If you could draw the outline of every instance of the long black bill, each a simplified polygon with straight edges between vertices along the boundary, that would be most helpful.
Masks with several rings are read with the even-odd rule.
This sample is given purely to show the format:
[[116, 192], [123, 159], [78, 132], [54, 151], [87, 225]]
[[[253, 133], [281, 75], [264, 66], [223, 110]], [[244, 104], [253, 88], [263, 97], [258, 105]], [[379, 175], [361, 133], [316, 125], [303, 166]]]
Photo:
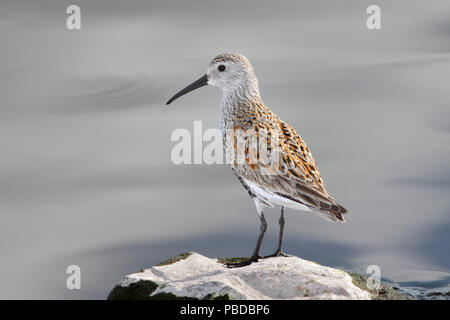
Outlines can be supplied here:
[[204, 86], [208, 84], [208, 79], [206, 73], [205, 75], [188, 86], [176, 94], [169, 100], [166, 103], [166, 105], [168, 105], [175, 100], [180, 97], [191, 91]]

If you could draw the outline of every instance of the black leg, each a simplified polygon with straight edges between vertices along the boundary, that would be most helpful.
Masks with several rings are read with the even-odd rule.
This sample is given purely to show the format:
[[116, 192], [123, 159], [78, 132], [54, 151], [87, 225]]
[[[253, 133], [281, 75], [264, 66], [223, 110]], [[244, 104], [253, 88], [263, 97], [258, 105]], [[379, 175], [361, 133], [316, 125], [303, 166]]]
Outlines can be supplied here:
[[260, 216], [260, 231], [257, 242], [256, 246], [252, 255], [250, 258], [242, 262], [236, 263], [227, 263], [227, 267], [232, 268], [241, 267], [249, 265], [253, 262], [257, 262], [260, 257], [259, 254], [260, 247], [263, 239], [264, 234], [267, 228], [267, 224], [264, 215], [261, 210], [261, 212], [259, 212]]
[[286, 257], [290, 256], [286, 254], [282, 251], [282, 242], [284, 227], [285, 222], [284, 217], [284, 206], [282, 206], [281, 209], [281, 214], [279, 219], [279, 223], [280, 229], [279, 234], [278, 247], [275, 253], [271, 255], [265, 256], [264, 257], [264, 258], [275, 257], [284, 256], [282, 257]]

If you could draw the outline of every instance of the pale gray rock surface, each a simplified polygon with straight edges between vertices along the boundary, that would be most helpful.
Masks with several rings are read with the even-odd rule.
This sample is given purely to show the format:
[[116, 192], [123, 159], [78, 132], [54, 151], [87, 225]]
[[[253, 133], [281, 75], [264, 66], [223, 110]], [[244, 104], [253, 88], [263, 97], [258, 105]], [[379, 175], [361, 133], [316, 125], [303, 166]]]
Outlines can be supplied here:
[[296, 257], [277, 257], [264, 259], [245, 267], [230, 269], [216, 259], [206, 257], [193, 252], [184, 259], [170, 264], [155, 266], [138, 273], [127, 275], [115, 288], [125, 287], [142, 283], [150, 283], [153, 287], [150, 296], [159, 297], [186, 297], [200, 299], [207, 297], [220, 297], [224, 296], [233, 299], [343, 299], [368, 300], [372, 298], [371, 294], [354, 284], [350, 275], [341, 270], [324, 266]]

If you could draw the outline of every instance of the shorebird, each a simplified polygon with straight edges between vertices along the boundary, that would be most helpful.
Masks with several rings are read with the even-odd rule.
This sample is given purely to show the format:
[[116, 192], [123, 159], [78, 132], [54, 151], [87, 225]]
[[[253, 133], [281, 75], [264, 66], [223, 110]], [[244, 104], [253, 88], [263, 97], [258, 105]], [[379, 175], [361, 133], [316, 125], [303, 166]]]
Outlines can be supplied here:
[[[297, 210], [311, 211], [330, 221], [345, 222], [343, 215], [348, 211], [338, 204], [328, 191], [321, 177], [315, 161], [309, 149], [298, 133], [288, 124], [271, 111], [263, 102], [260, 95], [257, 79], [249, 60], [240, 54], [230, 53], [217, 55], [210, 63], [205, 75], [176, 94], [165, 104], [168, 105], [181, 96], [193, 90], [208, 85], [215, 86], [222, 89], [223, 93], [220, 105], [220, 127], [226, 156], [237, 149], [237, 145], [231, 136], [237, 131], [245, 132], [244, 153], [243, 161], [233, 160], [229, 162], [233, 171], [254, 201], [260, 220], [260, 230], [256, 246], [250, 258], [238, 263], [229, 263], [227, 267], [242, 267], [257, 261], [262, 258], [277, 256], [287, 256], [282, 249], [283, 232], [285, 223], [284, 216], [285, 207]], [[267, 225], [263, 212], [265, 207], [272, 207], [276, 205], [281, 206], [281, 214], [279, 220], [279, 233], [278, 246], [274, 254], [264, 257], [259, 256], [260, 247]], [[250, 158], [260, 159], [263, 152], [274, 155], [276, 150], [278, 155], [275, 160], [268, 163], [252, 162]], [[248, 144], [249, 136], [257, 137], [258, 141], [267, 141], [268, 147], [263, 151], [252, 145]]]

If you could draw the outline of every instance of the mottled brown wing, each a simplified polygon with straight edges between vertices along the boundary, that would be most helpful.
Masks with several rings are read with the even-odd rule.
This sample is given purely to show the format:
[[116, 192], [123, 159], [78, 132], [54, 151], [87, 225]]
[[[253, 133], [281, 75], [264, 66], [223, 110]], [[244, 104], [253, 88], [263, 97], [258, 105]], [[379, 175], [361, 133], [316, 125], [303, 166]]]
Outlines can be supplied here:
[[330, 194], [326, 188], [315, 161], [308, 147], [300, 136], [290, 125], [280, 119], [278, 123], [280, 130], [280, 134], [281, 162], [286, 169], [286, 173], [280, 177], [291, 181], [295, 186], [295, 197], [305, 200], [315, 208], [323, 212], [326, 212], [334, 216], [339, 220], [344, 221], [342, 214], [345, 214], [347, 211], [344, 207], [340, 206]]
[[[342, 215], [348, 211], [336, 202], [327, 190], [321, 177], [315, 161], [310, 151], [300, 136], [293, 128], [283, 121], [274, 116], [271, 120], [256, 123], [253, 129], [261, 136], [267, 137], [267, 141], [270, 145], [269, 152], [273, 152], [278, 147], [278, 161], [269, 165], [262, 164], [258, 161], [256, 165], [247, 161], [252, 155], [257, 154], [258, 160], [260, 156], [259, 149], [255, 150], [250, 147], [246, 149], [246, 159], [247, 163], [234, 165], [233, 168], [237, 174], [258, 185], [265, 190], [270, 191], [280, 196], [298, 203], [305, 205], [314, 211], [319, 211], [326, 214], [330, 219], [335, 220], [344, 221]], [[272, 140], [268, 138], [276, 135], [279, 139]]]

